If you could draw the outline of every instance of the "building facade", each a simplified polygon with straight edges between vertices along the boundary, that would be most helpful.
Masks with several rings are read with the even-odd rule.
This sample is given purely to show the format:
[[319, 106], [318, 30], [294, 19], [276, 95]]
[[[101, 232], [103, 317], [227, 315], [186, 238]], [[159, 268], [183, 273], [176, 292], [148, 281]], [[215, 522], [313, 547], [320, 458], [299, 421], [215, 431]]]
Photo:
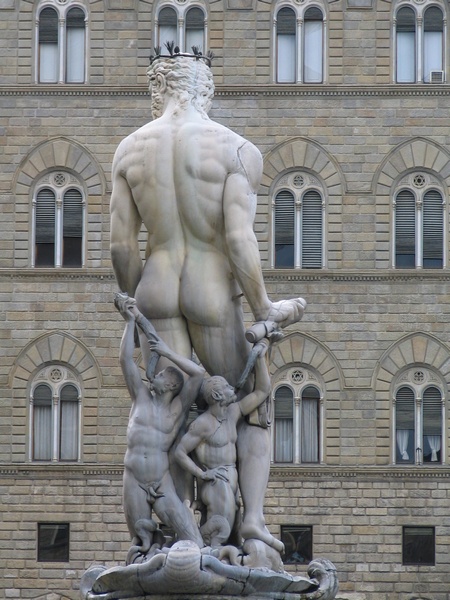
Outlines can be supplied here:
[[109, 256], [109, 206], [112, 156], [120, 140], [152, 118], [145, 74], [153, 47], [173, 38], [183, 51], [193, 45], [212, 50], [216, 93], [210, 116], [253, 142], [263, 153], [264, 167], [255, 224], [267, 288], [271, 299], [303, 296], [309, 304], [302, 322], [289, 328], [271, 354], [274, 406], [273, 463], [266, 501], [267, 526], [286, 543], [286, 569], [303, 574], [311, 557], [325, 556], [337, 564], [341, 597], [362, 600], [447, 600], [450, 588], [450, 497], [449, 442], [450, 323], [449, 284], [450, 87], [448, 2], [439, 0], [0, 0], [0, 164], [0, 275], [2, 360], [0, 366], [0, 597], [76, 600], [81, 574], [94, 562], [112, 565], [124, 562], [129, 541], [121, 504], [121, 481], [129, 400], [117, 359], [123, 324], [111, 303], [116, 287]]

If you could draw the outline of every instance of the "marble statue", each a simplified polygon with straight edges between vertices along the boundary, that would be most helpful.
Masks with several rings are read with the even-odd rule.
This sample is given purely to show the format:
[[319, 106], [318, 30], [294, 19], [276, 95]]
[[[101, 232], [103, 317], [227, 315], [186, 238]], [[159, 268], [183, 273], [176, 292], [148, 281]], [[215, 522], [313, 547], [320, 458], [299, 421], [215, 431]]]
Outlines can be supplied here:
[[[296, 322], [302, 317], [306, 304], [302, 298], [272, 303], [268, 298], [262, 275], [258, 245], [253, 230], [257, 193], [262, 171], [262, 156], [253, 144], [207, 117], [214, 89], [211, 71], [206, 60], [184, 56], [168, 57], [154, 59], [148, 70], [152, 99], [153, 120], [122, 141], [117, 150], [113, 164], [113, 189], [111, 201], [111, 254], [114, 270], [121, 290], [136, 298], [139, 309], [151, 322], [162, 339], [177, 353], [190, 358], [193, 349], [208, 374], [223, 376], [232, 386], [236, 384], [246, 363], [251, 348], [246, 339], [241, 298], [244, 294], [257, 322], [268, 322], [283, 327]], [[270, 438], [268, 429], [242, 422], [237, 441], [240, 487], [244, 508], [241, 534], [246, 539], [266, 539], [263, 505], [270, 467]], [[139, 251], [138, 237], [142, 222], [148, 231], [146, 258], [144, 268]], [[262, 424], [254, 414], [249, 420], [267, 426], [263, 415]], [[144, 338], [141, 345], [144, 355], [148, 344]]]
[[[132, 403], [127, 432], [127, 449], [124, 461], [123, 492], [123, 503], [127, 524], [134, 543], [142, 554], [148, 551], [153, 540], [153, 534], [157, 528], [151, 517], [152, 509], [163, 523], [170, 524], [180, 540], [193, 540], [202, 547], [203, 542], [191, 511], [178, 497], [169, 469], [169, 452], [185, 419], [186, 413], [199, 391], [203, 380], [204, 370], [193, 362], [175, 354], [159, 339], [150, 340], [153, 350], [171, 360], [179, 369], [169, 366], [155, 376], [148, 387], [143, 383], [138, 367], [133, 360], [135, 319], [135, 299], [123, 297], [115, 301], [126, 323], [120, 347], [120, 362]], [[188, 376], [185, 381], [179, 368]]]
[[[255, 386], [253, 392], [238, 401], [233, 387], [222, 377], [216, 376], [206, 379], [202, 386], [202, 395], [208, 406], [207, 410], [194, 420], [189, 429], [177, 445], [174, 456], [181, 466], [196, 477], [199, 490], [199, 498], [206, 508], [206, 521], [200, 529], [204, 542], [213, 548], [221, 546], [227, 543], [233, 530], [239, 535], [240, 530], [238, 480], [236, 461], [237, 424], [242, 418], [249, 414], [265, 400], [270, 392], [270, 381], [264, 357], [268, 345], [259, 341], [259, 357], [255, 365]], [[282, 550], [282, 544], [267, 532], [264, 542], [271, 546]], [[193, 459], [188, 455], [194, 453]]]
[[[124, 510], [133, 543], [124, 566], [107, 569], [95, 565], [85, 573], [80, 587], [83, 600], [108, 600], [177, 594], [186, 598], [199, 595], [246, 596], [264, 595], [279, 600], [333, 600], [338, 590], [335, 566], [321, 558], [310, 563], [307, 577], [294, 577], [285, 572], [281, 559], [283, 544], [272, 536], [266, 527], [263, 508], [270, 467], [270, 412], [267, 408], [271, 389], [265, 352], [282, 333], [282, 329], [301, 320], [307, 303], [301, 298], [270, 302], [264, 286], [257, 241], [253, 231], [257, 192], [262, 172], [262, 156], [253, 144], [207, 117], [214, 91], [209, 59], [193, 48], [194, 54], [181, 53], [169, 43], [164, 56], [158, 48], [148, 70], [152, 100], [153, 120], [120, 143], [113, 161], [111, 211], [111, 259], [121, 292], [115, 302], [126, 322], [120, 350], [121, 365], [132, 402], [127, 439], [124, 475]], [[148, 380], [145, 384], [133, 359], [136, 323]], [[170, 548], [152, 514], [175, 530], [178, 541]], [[180, 482], [186, 474], [196, 477], [196, 497], [190, 498]], [[242, 302], [244, 296], [253, 314], [255, 325], [245, 331]], [[189, 408], [194, 403], [205, 409], [184, 432]], [[142, 224], [147, 231], [146, 255], [143, 263], [139, 246]], [[156, 360], [161, 371], [155, 376]]]

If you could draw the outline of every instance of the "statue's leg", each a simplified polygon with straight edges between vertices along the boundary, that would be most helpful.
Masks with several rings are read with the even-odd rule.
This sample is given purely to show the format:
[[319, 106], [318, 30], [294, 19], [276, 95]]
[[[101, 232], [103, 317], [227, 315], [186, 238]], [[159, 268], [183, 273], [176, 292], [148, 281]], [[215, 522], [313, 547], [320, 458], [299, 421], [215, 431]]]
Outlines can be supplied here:
[[140, 536], [136, 528], [136, 522], [151, 519], [151, 509], [148, 503], [146, 491], [141, 487], [136, 479], [129, 469], [125, 468], [123, 478], [123, 504], [124, 512], [127, 524], [131, 537], [142, 543]]
[[[254, 538], [260, 539], [273, 547], [277, 546], [281, 550], [283, 545], [271, 535], [266, 528], [263, 511], [265, 494], [268, 482], [270, 467], [270, 435], [269, 430], [243, 422], [238, 431], [237, 453], [238, 453], [239, 482], [244, 508], [244, 514], [241, 529], [242, 536], [246, 539]], [[245, 367], [250, 347], [244, 336], [244, 327], [238, 313], [229, 314], [228, 325], [218, 328], [210, 328], [189, 322], [189, 331], [198, 355], [205, 367], [211, 375], [222, 375], [228, 380], [230, 384], [235, 385]], [[252, 385], [251, 378], [248, 386]]]
[[176, 492], [170, 474], [167, 473], [158, 489], [163, 495], [155, 500], [153, 507], [155, 512], [161, 521], [168, 526], [173, 528], [177, 535], [179, 540], [190, 540], [196, 543], [201, 548], [204, 544], [198, 527], [193, 514], [189, 508], [181, 501]]

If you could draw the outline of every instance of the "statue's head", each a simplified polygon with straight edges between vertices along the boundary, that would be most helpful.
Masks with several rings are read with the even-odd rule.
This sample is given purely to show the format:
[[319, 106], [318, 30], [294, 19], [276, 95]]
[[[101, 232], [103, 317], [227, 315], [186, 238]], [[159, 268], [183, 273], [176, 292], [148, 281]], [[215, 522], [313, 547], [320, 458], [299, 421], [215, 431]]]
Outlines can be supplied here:
[[213, 406], [215, 404], [219, 404], [227, 406], [236, 401], [235, 389], [226, 381], [226, 379], [220, 376], [214, 376], [205, 379], [202, 385], [201, 392], [202, 397], [209, 406]]
[[147, 71], [152, 99], [152, 114], [154, 119], [162, 116], [165, 95], [168, 94], [177, 100], [180, 113], [191, 104], [205, 119], [209, 111], [214, 93], [213, 79], [211, 70], [204, 60], [193, 57], [180, 55], [175, 57], [166, 57], [162, 56], [154, 60]]

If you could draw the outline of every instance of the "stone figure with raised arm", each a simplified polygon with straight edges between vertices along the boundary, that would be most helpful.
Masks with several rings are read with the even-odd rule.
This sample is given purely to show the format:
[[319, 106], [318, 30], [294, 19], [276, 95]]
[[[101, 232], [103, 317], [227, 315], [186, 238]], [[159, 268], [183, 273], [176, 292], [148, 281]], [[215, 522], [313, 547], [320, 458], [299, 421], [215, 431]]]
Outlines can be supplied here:
[[[174, 353], [161, 341], [156, 338], [149, 340], [159, 355], [167, 357], [179, 368], [167, 367], [155, 376], [148, 387], [142, 380], [139, 369], [133, 359], [135, 322], [138, 311], [133, 298], [123, 297], [115, 302], [126, 322], [120, 348], [120, 362], [132, 403], [127, 432], [127, 448], [124, 461], [123, 490], [123, 505], [128, 528], [139, 553], [144, 554], [148, 551], [153, 540], [152, 534], [156, 529], [156, 524], [151, 518], [153, 510], [161, 521], [174, 529], [179, 539], [191, 540], [202, 546], [202, 539], [192, 513], [177, 495], [169, 468], [169, 452], [185, 420], [190, 405], [199, 392], [205, 371], [191, 361]], [[187, 375], [185, 381], [181, 370]]]
[[[179, 464], [197, 478], [200, 498], [207, 510], [206, 521], [200, 530], [205, 543], [215, 547], [225, 544], [229, 539], [231, 533], [239, 524], [238, 511], [239, 507], [238, 480], [236, 461], [237, 424], [244, 417], [256, 409], [267, 397], [270, 392], [270, 380], [264, 355], [268, 347], [265, 340], [258, 343], [258, 358], [255, 364], [255, 382], [253, 391], [238, 401], [233, 387], [221, 376], [207, 378], [202, 385], [202, 395], [208, 406], [207, 410], [194, 420], [176, 448], [175, 457]], [[266, 530], [265, 542], [270, 546], [277, 547], [278, 541]], [[188, 454], [194, 453], [195, 462]]]
[[[138, 307], [151, 322], [162, 339], [177, 353], [190, 358], [193, 348], [209, 375], [220, 375], [235, 387], [246, 364], [251, 347], [246, 340], [241, 296], [245, 297], [257, 322], [269, 322], [281, 328], [301, 320], [306, 304], [302, 298], [271, 302], [265, 290], [257, 241], [253, 229], [256, 206], [256, 195], [262, 172], [262, 156], [254, 145], [222, 125], [209, 119], [207, 113], [211, 105], [214, 88], [211, 71], [205, 58], [175, 55], [156, 57], [148, 69], [154, 120], [130, 135], [119, 145], [113, 163], [113, 188], [111, 202], [111, 256], [114, 270], [121, 290], [136, 297]], [[238, 431], [239, 480], [244, 509], [241, 532], [244, 538], [265, 538], [263, 505], [270, 467], [270, 437], [264, 419], [260, 419], [261, 428], [243, 422]], [[148, 231], [145, 266], [139, 252], [138, 238], [142, 222]], [[258, 416], [252, 415], [252, 422], [258, 422]], [[145, 353], [147, 343], [145, 339], [142, 348]], [[251, 382], [243, 393], [251, 390]]]

